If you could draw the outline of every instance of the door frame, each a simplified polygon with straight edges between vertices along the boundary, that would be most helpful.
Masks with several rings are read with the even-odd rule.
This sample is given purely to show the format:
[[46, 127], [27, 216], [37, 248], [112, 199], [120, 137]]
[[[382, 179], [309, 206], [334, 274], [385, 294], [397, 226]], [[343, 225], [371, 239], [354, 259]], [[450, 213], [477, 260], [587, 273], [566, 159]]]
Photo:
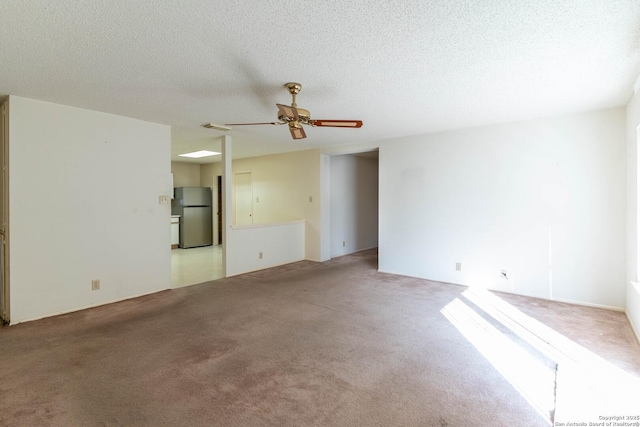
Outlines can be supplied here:
[[216, 215], [214, 227], [214, 245], [222, 245], [222, 230], [223, 226], [222, 221], [222, 214], [223, 210], [222, 207], [223, 203], [222, 190], [222, 175], [215, 175], [214, 179], [216, 191]]
[[10, 322], [10, 307], [9, 242], [9, 169], [8, 164], [9, 158], [8, 105], [8, 101], [4, 100], [0, 102], [0, 161], [1, 177], [0, 214], [0, 319], [7, 324]]

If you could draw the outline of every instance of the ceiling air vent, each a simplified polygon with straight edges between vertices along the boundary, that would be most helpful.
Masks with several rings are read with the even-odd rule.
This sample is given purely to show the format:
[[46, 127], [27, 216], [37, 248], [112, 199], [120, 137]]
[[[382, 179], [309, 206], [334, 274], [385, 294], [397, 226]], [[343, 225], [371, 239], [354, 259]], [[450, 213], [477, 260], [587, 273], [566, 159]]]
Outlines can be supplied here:
[[223, 131], [227, 131], [231, 130], [231, 128], [226, 126], [218, 125], [211, 123], [207, 123], [202, 125], [202, 127], [204, 127], [208, 129], [213, 129]]

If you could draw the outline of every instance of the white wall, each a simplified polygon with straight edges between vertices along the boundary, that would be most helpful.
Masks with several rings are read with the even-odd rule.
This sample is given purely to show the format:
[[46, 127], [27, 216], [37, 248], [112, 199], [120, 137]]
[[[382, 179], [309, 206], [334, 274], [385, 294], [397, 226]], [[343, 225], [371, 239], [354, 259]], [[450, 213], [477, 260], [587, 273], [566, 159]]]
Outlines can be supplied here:
[[626, 312], [640, 340], [640, 293], [631, 283], [639, 280], [638, 273], [638, 162], [638, 128], [640, 124], [640, 94], [631, 97], [626, 109], [627, 131], [627, 224], [627, 267]]
[[231, 240], [233, 244], [229, 245], [227, 255], [228, 259], [226, 275], [228, 277], [244, 273], [300, 261], [305, 258], [305, 220], [284, 223], [261, 225], [233, 226], [227, 233], [227, 242]]
[[330, 205], [331, 191], [330, 185], [331, 181], [330, 177], [331, 173], [331, 167], [330, 156], [322, 154], [320, 156], [320, 258], [318, 261], [323, 262], [331, 259], [331, 249], [330, 245], [331, 237], [330, 229], [331, 219], [331, 209]]
[[[534, 296], [618, 308], [625, 307], [625, 110], [620, 108], [549, 119], [500, 125], [412, 137], [382, 142], [380, 149], [380, 222], [379, 267], [382, 271], [466, 285], [477, 285]], [[455, 272], [455, 262], [462, 262], [462, 272]], [[506, 269], [509, 280], [500, 278], [501, 269]]]
[[[115, 301], [170, 288], [170, 205], [159, 205], [159, 195], [170, 195], [170, 127], [112, 115], [12, 96], [9, 101], [10, 187], [10, 250], [11, 322], [15, 323]], [[101, 289], [93, 292], [90, 284], [93, 279], [101, 280]]]
[[331, 258], [378, 246], [378, 159], [359, 155], [338, 155], [331, 157], [330, 170], [330, 243]]

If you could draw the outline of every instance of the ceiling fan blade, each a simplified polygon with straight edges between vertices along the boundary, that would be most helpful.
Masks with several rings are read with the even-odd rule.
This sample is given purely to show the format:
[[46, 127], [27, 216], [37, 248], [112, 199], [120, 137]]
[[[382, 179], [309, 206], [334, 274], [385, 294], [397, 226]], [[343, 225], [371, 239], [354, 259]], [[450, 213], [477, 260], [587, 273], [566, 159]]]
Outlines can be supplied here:
[[309, 120], [309, 124], [313, 126], [324, 127], [335, 127], [356, 128], [360, 128], [363, 124], [361, 120]]
[[278, 118], [279, 117], [284, 116], [294, 121], [298, 121], [299, 118], [297, 108], [290, 106], [282, 104], [276, 104], [279, 110]]
[[239, 123], [229, 124], [225, 124], [225, 126], [241, 126], [260, 125], [279, 125], [286, 124], [283, 122], [261, 122], [257, 123]]
[[297, 127], [291, 126], [289, 128], [292, 136], [294, 140], [306, 138], [306, 135], [303, 128], [301, 126]]

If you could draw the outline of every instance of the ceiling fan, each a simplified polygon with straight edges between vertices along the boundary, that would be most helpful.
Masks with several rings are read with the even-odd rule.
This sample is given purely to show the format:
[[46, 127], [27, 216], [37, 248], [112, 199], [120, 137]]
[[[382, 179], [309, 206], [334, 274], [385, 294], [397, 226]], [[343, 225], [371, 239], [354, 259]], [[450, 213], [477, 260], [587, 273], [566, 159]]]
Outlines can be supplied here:
[[311, 119], [310, 114], [308, 110], [297, 107], [296, 100], [296, 96], [300, 91], [302, 87], [300, 83], [291, 82], [284, 85], [292, 96], [292, 101], [291, 105], [277, 104], [278, 110], [278, 122], [248, 123], [225, 124], [225, 126], [265, 125], [280, 125], [287, 124], [294, 140], [306, 138], [306, 135], [302, 125], [308, 125], [314, 127], [360, 128], [363, 124], [361, 120], [329, 120]]

